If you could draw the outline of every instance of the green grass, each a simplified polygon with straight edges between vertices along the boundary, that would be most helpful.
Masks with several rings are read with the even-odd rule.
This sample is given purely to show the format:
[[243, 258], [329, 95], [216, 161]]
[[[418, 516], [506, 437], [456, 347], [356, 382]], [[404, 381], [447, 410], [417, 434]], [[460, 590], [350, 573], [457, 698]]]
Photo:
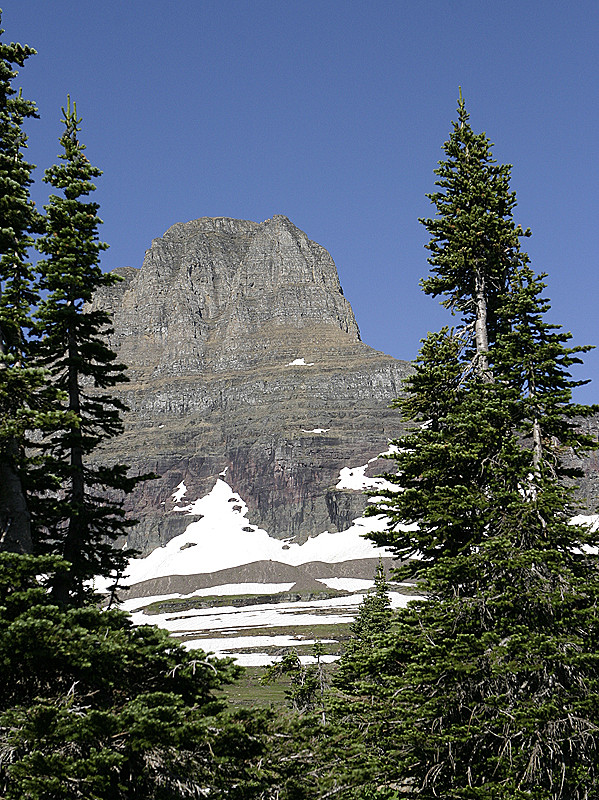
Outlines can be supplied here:
[[[232, 706], [242, 708], [255, 707], [282, 707], [286, 706], [285, 693], [289, 685], [289, 678], [283, 677], [271, 684], [262, 684], [261, 679], [266, 671], [264, 667], [247, 667], [239, 680], [232, 685], [225, 687], [222, 693]], [[337, 667], [333, 664], [324, 664], [325, 672], [330, 676]]]
[[240, 679], [230, 686], [224, 687], [223, 694], [232, 705], [238, 707], [279, 707], [285, 705], [285, 692], [288, 685], [288, 680], [281, 680], [271, 684], [262, 684], [261, 679], [265, 673], [265, 667], [246, 667]]
[[343, 596], [348, 596], [348, 593], [334, 590], [324, 592], [308, 593], [292, 592], [269, 594], [206, 595], [184, 598], [175, 598], [156, 601], [143, 608], [144, 612], [149, 615], [160, 614], [168, 614], [187, 611], [193, 609], [207, 609], [228, 606], [243, 607], [255, 605], [275, 604], [291, 602], [306, 602]]

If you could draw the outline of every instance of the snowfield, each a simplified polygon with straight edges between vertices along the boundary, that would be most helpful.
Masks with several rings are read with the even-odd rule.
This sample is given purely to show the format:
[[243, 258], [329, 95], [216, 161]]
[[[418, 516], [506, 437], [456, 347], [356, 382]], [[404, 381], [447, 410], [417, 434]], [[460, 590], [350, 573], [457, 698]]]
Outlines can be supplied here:
[[[316, 586], [346, 593], [342, 596], [293, 602], [261, 603], [258, 597], [288, 592], [296, 585], [289, 582], [229, 582], [207, 588], [197, 588], [185, 594], [173, 592], [125, 599], [120, 606], [130, 613], [135, 624], [157, 625], [167, 630], [188, 648], [199, 648], [224, 656], [234, 656], [242, 665], [264, 665], [272, 662], [289, 647], [309, 645], [317, 640], [308, 633], [311, 625], [321, 630], [353, 621], [365, 594], [374, 584], [373, 576], [369, 579], [339, 576], [318, 579]], [[189, 524], [184, 532], [144, 558], [131, 560], [123, 582], [134, 589], [140, 582], [172, 576], [201, 576], [262, 561], [297, 566], [318, 562], [332, 565], [393, 555], [389, 549], [376, 547], [364, 535], [385, 526], [385, 517], [358, 517], [347, 530], [333, 533], [325, 531], [302, 544], [275, 539], [248, 519], [248, 506], [225, 480], [227, 468], [220, 473], [212, 490], [204, 497], [189, 502], [186, 483], [182, 480], [171, 494], [176, 506], [169, 513], [202, 516]], [[384, 479], [367, 477], [366, 471], [376, 458], [364, 465], [340, 470], [337, 488], [361, 492], [368, 488], [386, 488], [390, 486]], [[194, 597], [256, 596], [256, 601], [247, 606], [227, 605], [209, 608], [192, 608]], [[392, 592], [392, 604], [397, 608], [413, 599], [404, 593]], [[287, 366], [312, 366], [299, 357]], [[178, 600], [186, 606], [182, 611], [168, 610]], [[305, 433], [324, 434], [329, 429], [315, 428]], [[164, 604], [153, 608], [165, 613], [147, 613], [151, 604]], [[312, 657], [302, 652], [301, 661], [308, 662]], [[324, 660], [332, 660], [337, 656], [327, 655]], [[322, 638], [323, 643], [337, 640]]]
[[[120, 606], [130, 613], [135, 624], [152, 624], [166, 629], [189, 649], [197, 648], [223, 656], [233, 657], [243, 666], [262, 666], [273, 662], [290, 647], [305, 647], [317, 641], [310, 634], [310, 627], [339, 626], [352, 621], [367, 591], [375, 585], [373, 580], [338, 576], [317, 579], [322, 588], [346, 592], [345, 596], [293, 602], [260, 603], [259, 596], [289, 592], [295, 584], [288, 582], [228, 582], [221, 585], [195, 589], [187, 594], [173, 593], [126, 599]], [[335, 533], [326, 531], [301, 544], [275, 539], [248, 519], [248, 506], [225, 480], [227, 470], [223, 469], [210, 494], [183, 505], [188, 489], [182, 480], [173, 492], [172, 499], [178, 505], [168, 513], [203, 516], [190, 523], [185, 532], [143, 558], [130, 561], [124, 584], [131, 586], [150, 579], [181, 575], [202, 575], [264, 561], [296, 566], [317, 562], [340, 565], [356, 560], [391, 556], [390, 549], [375, 547], [364, 535], [385, 527], [385, 517], [358, 517], [347, 530]], [[149, 614], [149, 605], [190, 600], [206, 597], [255, 596], [257, 601], [247, 606], [226, 605]], [[366, 465], [341, 469], [336, 488], [361, 492], [367, 489], [394, 488], [385, 479], [368, 477], [365, 472], [376, 459], [371, 459]], [[599, 515], [579, 515], [572, 520], [573, 524], [586, 525], [596, 532], [599, 528]], [[402, 607], [415, 597], [395, 591], [391, 593], [392, 607]], [[313, 661], [313, 656], [301, 652], [302, 663]], [[327, 429], [315, 429], [306, 433], [325, 433]], [[326, 655], [323, 660], [332, 661], [338, 656]], [[288, 365], [304, 365], [302, 358]], [[337, 640], [322, 637], [322, 644]]]
[[169, 513], [182, 513], [190, 515], [203, 515], [202, 519], [190, 523], [185, 532], [173, 539], [144, 558], [131, 560], [123, 582], [130, 585], [154, 578], [172, 575], [190, 575], [213, 572], [262, 560], [269, 560], [296, 566], [314, 561], [336, 563], [357, 559], [392, 555], [389, 549], [376, 547], [363, 537], [367, 532], [380, 530], [383, 524], [381, 517], [357, 518], [348, 530], [334, 533], [324, 532], [307, 540], [304, 544], [290, 543], [272, 538], [266, 531], [255, 526], [247, 519], [248, 509], [245, 503], [224, 480], [219, 478], [209, 494], [187, 505], [175, 508]]

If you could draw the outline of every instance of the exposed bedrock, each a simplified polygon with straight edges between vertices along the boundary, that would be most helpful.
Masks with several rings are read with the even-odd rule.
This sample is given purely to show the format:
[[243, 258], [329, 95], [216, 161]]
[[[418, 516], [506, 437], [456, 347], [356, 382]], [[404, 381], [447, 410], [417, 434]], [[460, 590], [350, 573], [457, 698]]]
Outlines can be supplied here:
[[[303, 541], [310, 535], [347, 528], [365, 507], [363, 494], [336, 488], [340, 468], [363, 465], [387, 448], [388, 440], [401, 434], [404, 427], [398, 412], [389, 408], [410, 368], [410, 364], [379, 352], [362, 343], [351, 306], [344, 297], [332, 256], [281, 215], [260, 223], [224, 218], [204, 218], [172, 226], [162, 237], [154, 240], [140, 269], [127, 267], [115, 270], [124, 279], [118, 285], [98, 292], [93, 305], [111, 312], [115, 328], [109, 342], [129, 369], [130, 382], [117, 390], [129, 407], [125, 433], [106, 447], [106, 458], [130, 464], [133, 472], [155, 471], [161, 478], [144, 483], [127, 502], [130, 513], [141, 522], [131, 533], [130, 544], [146, 553], [181, 532], [194, 518], [171, 512], [175, 488], [184, 481], [189, 502], [210, 492], [218, 476], [226, 470], [226, 480], [248, 505], [250, 521], [277, 537]], [[581, 494], [592, 511], [596, 505], [599, 467], [596, 455], [585, 461]], [[370, 464], [369, 475], [385, 470], [384, 461]], [[596, 430], [595, 419], [584, 424]]]
[[129, 407], [125, 433], [106, 448], [106, 457], [130, 464], [133, 472], [155, 471], [161, 478], [144, 483], [128, 501], [128, 509], [141, 522], [130, 535], [130, 544], [146, 553], [179, 533], [192, 518], [171, 513], [173, 491], [183, 481], [190, 501], [209, 492], [219, 474], [226, 470], [226, 479], [249, 505], [249, 519], [276, 537], [301, 541], [317, 533], [344, 529], [363, 511], [364, 499], [360, 493], [335, 489], [341, 467], [360, 465], [387, 449], [387, 443], [404, 429], [398, 412], [389, 408], [411, 366], [363, 344], [351, 306], [343, 295], [335, 265], [329, 253], [281, 215], [261, 223], [222, 218], [205, 218], [172, 226], [163, 237], [153, 241], [140, 269], [128, 267], [115, 270], [124, 279], [116, 286], [98, 292], [93, 305], [111, 312], [115, 326], [109, 342], [129, 369], [130, 382], [118, 390]]

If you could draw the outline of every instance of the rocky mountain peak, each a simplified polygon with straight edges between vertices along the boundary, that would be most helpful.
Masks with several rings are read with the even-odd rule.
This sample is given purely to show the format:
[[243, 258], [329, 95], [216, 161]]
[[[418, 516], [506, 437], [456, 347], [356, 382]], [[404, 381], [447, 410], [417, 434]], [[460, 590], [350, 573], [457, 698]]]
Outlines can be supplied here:
[[261, 223], [220, 217], [199, 219], [171, 226], [162, 237], [153, 240], [140, 269], [125, 267], [115, 271], [124, 279], [117, 285], [98, 292], [92, 306], [110, 311], [115, 328], [110, 342], [120, 361], [128, 365], [131, 382], [117, 389], [130, 409], [124, 434], [106, 447], [106, 457], [128, 463], [137, 472], [155, 471], [162, 478], [145, 484], [131, 501], [131, 514], [141, 520], [129, 543], [146, 552], [181, 532], [190, 520], [171, 512], [173, 491], [184, 482], [190, 497], [200, 498], [212, 490], [219, 475], [226, 474], [231, 487], [244, 498], [252, 520], [274, 537], [302, 540], [325, 531], [343, 530], [364, 508], [364, 495], [337, 488], [341, 468], [365, 463], [388, 448], [388, 439], [399, 435], [403, 422], [388, 405], [399, 393], [409, 365], [374, 350], [362, 342], [351, 306], [343, 295], [335, 264], [330, 254], [285, 217], [277, 215]]
[[[127, 269], [118, 271], [126, 280], [120, 285], [98, 293], [95, 304], [110, 309], [114, 319], [116, 332], [112, 344], [137, 375], [147, 369], [154, 374], [175, 374], [255, 368], [261, 364], [275, 363], [304, 349], [314, 350], [320, 342], [359, 342], [359, 330], [351, 307], [343, 295], [334, 261], [325, 249], [311, 240], [284, 216], [277, 215], [261, 223], [225, 218], [203, 218], [171, 226], [162, 237], [154, 239], [140, 270]], [[143, 319], [139, 317], [138, 309], [143, 309]]]

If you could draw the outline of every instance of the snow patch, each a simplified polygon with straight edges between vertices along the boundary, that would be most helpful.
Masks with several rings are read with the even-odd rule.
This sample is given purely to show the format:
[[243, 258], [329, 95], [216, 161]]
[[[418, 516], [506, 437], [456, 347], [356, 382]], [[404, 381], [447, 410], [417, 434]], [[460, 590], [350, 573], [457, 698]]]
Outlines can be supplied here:
[[308, 362], [307, 364], [304, 358], [298, 358], [288, 363], [286, 366], [313, 366], [315, 362]]
[[357, 491], [362, 491], [366, 489], [373, 488], [388, 489], [395, 492], [398, 488], [385, 479], [376, 477], [372, 478], [368, 477], [365, 473], [370, 464], [377, 459], [371, 459], [368, 463], [362, 466], [353, 468], [341, 468], [339, 475], [339, 480], [336, 486], [337, 489], [347, 489]]
[[[281, 647], [288, 648], [301, 645], [312, 645], [316, 644], [316, 639], [305, 639], [300, 636], [287, 635], [259, 636], [248, 636], [200, 639], [186, 641], [185, 646], [189, 648], [197, 648], [209, 652], [227, 655], [229, 651], [257, 647]], [[320, 641], [324, 644], [336, 642], [336, 640], [324, 639]]]
[[367, 590], [371, 588], [375, 585], [373, 580], [367, 580], [351, 578], [318, 578], [319, 582], [323, 583], [328, 587], [333, 589], [353, 592], [358, 591]]
[[329, 429], [320, 428], [316, 428], [311, 430], [302, 429], [302, 432], [307, 433], [311, 433], [322, 434], [327, 432], [330, 431], [330, 427]]
[[[179, 503], [187, 492], [187, 488], [184, 482], [185, 481], [181, 481], [179, 485], [177, 486], [175, 491], [172, 495], [173, 503]], [[177, 508], [172, 510], [178, 510]]]
[[575, 525], [587, 526], [590, 533], [596, 533], [599, 529], [599, 514], [589, 515], [580, 514], [574, 517], [570, 520], [570, 524]]
[[372, 488], [377, 488], [386, 489], [392, 491], [397, 491], [398, 487], [383, 478], [369, 477], [365, 474], [370, 464], [385, 456], [396, 453], [400, 450], [396, 445], [390, 444], [388, 450], [371, 459], [364, 465], [351, 468], [341, 468], [339, 475], [339, 480], [335, 488], [357, 491], [362, 491]]
[[169, 600], [189, 599], [194, 597], [217, 596], [260, 595], [267, 595], [288, 592], [294, 586], [294, 582], [278, 583], [248, 583], [227, 584], [199, 589], [187, 594], [175, 593], [134, 598], [123, 601], [119, 607], [126, 611], [132, 611], [142, 609], [154, 603]]
[[[363, 593], [349, 596], [328, 598], [323, 600], [287, 602], [275, 605], [260, 603], [248, 607], [223, 606], [216, 608], [190, 609], [186, 611], [147, 615], [142, 611], [136, 611], [131, 614], [132, 623], [155, 625], [176, 634], [199, 634], [203, 631], [218, 631], [230, 633], [241, 631], [245, 628], [294, 627], [329, 624], [334, 625], [350, 622], [354, 617], [364, 597]], [[391, 608], [405, 607], [409, 601], [421, 598], [394, 592], [390, 592]]]
[[333, 533], [325, 532], [310, 538], [303, 544], [285, 542], [271, 537], [265, 530], [258, 528], [248, 532], [247, 506], [224, 480], [219, 479], [209, 494], [186, 506], [174, 510], [202, 516], [199, 520], [190, 523], [185, 532], [169, 541], [165, 546], [157, 548], [145, 558], [130, 560], [123, 582], [128, 585], [153, 578], [170, 576], [209, 573], [262, 560], [270, 560], [296, 566], [313, 561], [337, 563], [349, 560], [393, 555], [389, 549], [375, 546], [363, 536], [384, 526], [383, 517], [358, 518], [347, 531]]
[[[256, 667], [267, 666], [282, 659], [282, 656], [274, 656], [263, 653], [227, 653], [226, 656], [233, 658], [240, 666], [247, 667]], [[316, 662], [315, 656], [301, 655], [299, 656], [301, 664], [311, 664]], [[320, 656], [320, 662], [330, 663], [338, 660], [339, 656], [331, 655]]]

